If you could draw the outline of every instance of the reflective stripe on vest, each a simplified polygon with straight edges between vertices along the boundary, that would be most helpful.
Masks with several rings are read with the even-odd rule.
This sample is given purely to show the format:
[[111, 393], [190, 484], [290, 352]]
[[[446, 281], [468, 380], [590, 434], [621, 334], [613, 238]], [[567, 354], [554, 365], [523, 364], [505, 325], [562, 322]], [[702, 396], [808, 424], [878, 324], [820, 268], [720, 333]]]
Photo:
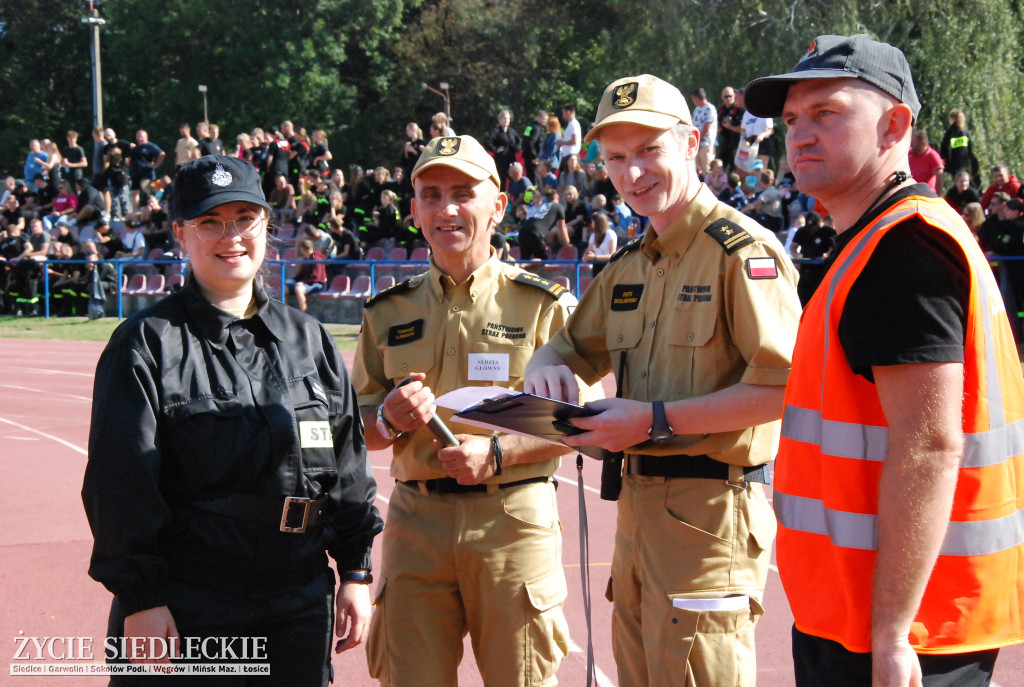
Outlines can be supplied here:
[[957, 242], [970, 269], [971, 281], [964, 360], [963, 425], [964, 448], [952, 512], [937, 561], [911, 629], [910, 642], [919, 653], [960, 653], [1004, 646], [1024, 640], [1024, 511], [1017, 505], [1024, 480], [1024, 382], [998, 288], [982, 253], [963, 223], [941, 199], [907, 198], [894, 205], [847, 244], [806, 309], [794, 353], [794, 366], [787, 389], [773, 499], [779, 523], [776, 557], [798, 629], [839, 642], [854, 651], [870, 651], [871, 584], [876, 557], [878, 480], [888, 451], [889, 431], [874, 386], [850, 370], [837, 336], [845, 299], [885, 232], [899, 223], [915, 216]]
[[[835, 546], [873, 551], [877, 549], [877, 519], [875, 515], [840, 511], [825, 508], [822, 500], [789, 495], [776, 492], [773, 498], [779, 525], [790, 529], [828, 536]], [[1024, 544], [1024, 511], [1019, 510], [1012, 514], [995, 520], [969, 521], [951, 521], [949, 525], [939, 554], [945, 556], [980, 556], [994, 554]]]
[[965, 135], [965, 136], [954, 137], [950, 139], [950, 148], [961, 148], [968, 147], [969, 143], [969, 137]]

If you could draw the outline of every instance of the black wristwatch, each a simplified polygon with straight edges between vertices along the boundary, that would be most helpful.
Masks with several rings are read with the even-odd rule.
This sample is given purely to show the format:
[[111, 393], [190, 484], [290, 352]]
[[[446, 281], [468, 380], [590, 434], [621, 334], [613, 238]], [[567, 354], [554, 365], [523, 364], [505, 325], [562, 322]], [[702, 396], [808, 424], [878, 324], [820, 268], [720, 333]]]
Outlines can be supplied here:
[[349, 571], [340, 573], [340, 578], [342, 583], [354, 582], [356, 583], [371, 584], [374, 578], [370, 572], [358, 571]]
[[672, 438], [674, 436], [672, 427], [667, 422], [663, 401], [655, 401], [652, 403], [653, 411], [653, 421], [649, 433], [650, 439], [656, 443], [662, 443]]

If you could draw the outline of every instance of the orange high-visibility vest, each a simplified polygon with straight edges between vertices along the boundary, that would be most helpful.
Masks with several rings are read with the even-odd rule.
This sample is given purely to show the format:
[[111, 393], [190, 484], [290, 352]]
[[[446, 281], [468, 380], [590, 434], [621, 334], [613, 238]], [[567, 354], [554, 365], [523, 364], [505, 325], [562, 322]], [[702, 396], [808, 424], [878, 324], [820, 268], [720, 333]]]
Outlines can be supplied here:
[[948, 530], [911, 630], [910, 642], [922, 654], [959, 653], [989, 649], [1024, 641], [1024, 458], [1024, 380], [1001, 297], [987, 261], [962, 219], [940, 198], [910, 197], [897, 202], [847, 244], [803, 313], [787, 390], [773, 501], [779, 523], [776, 560], [799, 630], [836, 641], [855, 652], [870, 652], [872, 579], [877, 550], [877, 514], [879, 479], [888, 448], [888, 428], [874, 385], [850, 369], [839, 341], [838, 326], [848, 293], [882, 237], [895, 225], [914, 216], [955, 239], [963, 251], [970, 270], [970, 294], [964, 357], [963, 428], [965, 443], [950, 520], [933, 524]]

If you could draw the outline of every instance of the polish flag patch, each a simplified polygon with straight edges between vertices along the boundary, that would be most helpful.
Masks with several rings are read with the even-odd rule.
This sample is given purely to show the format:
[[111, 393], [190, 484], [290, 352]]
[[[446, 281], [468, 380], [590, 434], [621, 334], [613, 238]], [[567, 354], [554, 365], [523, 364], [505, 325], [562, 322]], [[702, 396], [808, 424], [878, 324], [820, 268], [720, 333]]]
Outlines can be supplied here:
[[758, 258], [750, 258], [746, 260], [746, 268], [749, 278], [754, 279], [774, 279], [778, 277], [778, 272], [776, 259], [772, 257], [760, 257]]

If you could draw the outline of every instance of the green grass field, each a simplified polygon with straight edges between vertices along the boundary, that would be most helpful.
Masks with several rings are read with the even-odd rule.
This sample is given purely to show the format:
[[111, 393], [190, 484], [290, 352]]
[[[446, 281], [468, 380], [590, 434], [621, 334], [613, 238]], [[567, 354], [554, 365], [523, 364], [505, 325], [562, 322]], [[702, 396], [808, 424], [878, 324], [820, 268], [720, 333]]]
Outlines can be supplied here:
[[[40, 318], [0, 317], [0, 338], [24, 338], [93, 341], [107, 341], [115, 328], [122, 321], [115, 318], [103, 318], [91, 321], [84, 317]], [[335, 339], [339, 350], [355, 351], [360, 325], [334, 324], [324, 325]]]

